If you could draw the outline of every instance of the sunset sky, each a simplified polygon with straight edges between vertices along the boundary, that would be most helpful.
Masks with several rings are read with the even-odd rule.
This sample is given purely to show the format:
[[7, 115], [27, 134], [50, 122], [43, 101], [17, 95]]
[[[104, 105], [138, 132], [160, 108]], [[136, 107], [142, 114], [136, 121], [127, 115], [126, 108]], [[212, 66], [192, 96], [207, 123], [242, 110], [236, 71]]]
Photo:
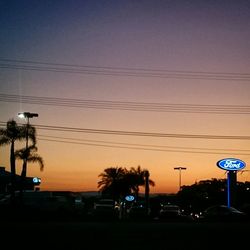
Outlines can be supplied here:
[[[37, 127], [38, 153], [43, 157], [45, 164], [44, 171], [40, 172], [38, 164], [28, 164], [28, 176], [40, 176], [42, 181], [41, 190], [65, 190], [80, 191], [97, 190], [98, 175], [107, 167], [123, 167], [128, 169], [139, 165], [149, 170], [151, 179], [155, 181], [156, 186], [151, 188], [151, 192], [176, 192], [179, 187], [179, 173], [173, 167], [183, 166], [187, 168], [182, 174], [182, 185], [190, 185], [197, 181], [214, 178], [226, 178], [225, 172], [215, 165], [218, 160], [228, 157], [234, 157], [245, 161], [248, 171], [250, 159], [250, 0], [210, 0], [206, 1], [180, 0], [123, 0], [88, 0], [52, 0], [21, 0], [0, 0], [0, 124], [2, 128], [8, 120], [13, 118], [19, 123], [26, 123], [17, 116], [18, 112], [26, 111], [38, 113], [38, 117], [30, 119], [30, 123]], [[9, 156], [9, 146], [0, 147], [0, 165], [10, 171]], [[238, 173], [238, 181], [250, 181], [250, 171]], [[17, 173], [21, 171], [21, 162], [17, 162]], [[68, 131], [62, 131], [61, 127], [66, 127]], [[25, 145], [17, 144], [17, 149]]]

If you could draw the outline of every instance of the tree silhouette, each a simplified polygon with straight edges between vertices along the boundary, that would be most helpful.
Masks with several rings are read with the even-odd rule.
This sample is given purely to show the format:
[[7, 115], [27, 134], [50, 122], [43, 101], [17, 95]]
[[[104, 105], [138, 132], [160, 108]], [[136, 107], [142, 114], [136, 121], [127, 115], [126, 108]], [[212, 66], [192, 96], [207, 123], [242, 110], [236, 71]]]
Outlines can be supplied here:
[[[131, 182], [131, 186], [134, 193], [137, 198], [138, 198], [139, 192], [139, 187], [142, 186], [146, 189], [144, 190], [149, 192], [149, 185], [151, 186], [155, 186], [155, 182], [153, 180], [149, 179], [148, 180], [149, 175], [149, 171], [146, 169], [141, 169], [141, 168], [139, 165], [137, 168], [133, 168], [133, 167], [130, 169], [129, 174]], [[149, 182], [146, 182], [147, 181]]]
[[183, 186], [181, 190], [177, 193], [178, 199], [182, 202], [182, 206], [187, 208], [191, 206], [193, 210], [200, 211], [204, 210], [207, 207], [214, 204], [222, 204], [226, 202], [226, 188], [227, 182], [226, 184], [226, 179], [219, 179], [213, 178], [210, 180], [203, 180], [189, 186]]
[[113, 198], [117, 200], [123, 197], [128, 194], [133, 193], [135, 194], [136, 198], [138, 198], [139, 190], [140, 185], [145, 187], [145, 197], [149, 192], [149, 185], [154, 186], [155, 182], [149, 179], [149, 171], [145, 169], [142, 170], [140, 166], [136, 168], [131, 168], [129, 171], [125, 168], [118, 167], [114, 168], [115, 167], [106, 168], [103, 173], [100, 174], [101, 179], [98, 183], [98, 187], [103, 194], [109, 194]]
[[127, 181], [125, 177], [127, 172], [126, 169], [124, 169], [120, 167], [109, 167], [111, 168], [107, 168], [98, 176], [102, 178], [101, 179], [98, 183], [98, 187], [100, 191], [104, 194], [110, 195], [113, 199], [118, 200], [119, 200], [120, 196], [121, 196], [129, 192], [129, 187], [127, 183], [126, 184]]
[[40, 165], [40, 170], [43, 171], [44, 167], [44, 162], [42, 157], [36, 153], [37, 149], [38, 148], [34, 145], [32, 145], [27, 148], [28, 149], [24, 148], [16, 151], [15, 154], [16, 159], [23, 160], [23, 166], [21, 175], [22, 179], [25, 179], [27, 172], [27, 162], [37, 163], [36, 162]]
[[23, 161], [23, 165], [21, 174], [20, 191], [20, 199], [22, 203], [23, 196], [23, 192], [25, 185], [26, 176], [27, 172], [27, 163], [30, 162], [36, 163], [37, 162], [40, 166], [40, 170], [43, 171], [44, 165], [44, 163], [42, 157], [36, 153], [37, 149], [38, 148], [34, 145], [32, 145], [27, 148], [24, 148], [16, 151], [15, 154], [15, 158]]
[[10, 159], [11, 179], [11, 192], [12, 198], [13, 198], [15, 194], [16, 182], [16, 175], [15, 156], [15, 142], [18, 141], [24, 140], [26, 137], [26, 129], [22, 126], [18, 126], [15, 120], [12, 119], [8, 121], [5, 129], [1, 128], [0, 129], [0, 145], [9, 145], [10, 143]]

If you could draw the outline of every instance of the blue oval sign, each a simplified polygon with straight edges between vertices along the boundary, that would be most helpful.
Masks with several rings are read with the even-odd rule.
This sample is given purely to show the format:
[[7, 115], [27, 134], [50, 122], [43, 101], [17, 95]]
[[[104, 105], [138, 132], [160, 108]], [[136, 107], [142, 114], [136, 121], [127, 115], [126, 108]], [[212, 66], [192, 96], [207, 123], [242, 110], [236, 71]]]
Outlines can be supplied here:
[[130, 202], [133, 201], [134, 201], [135, 197], [133, 195], [129, 195], [125, 197], [125, 200]]
[[227, 159], [223, 159], [217, 162], [217, 166], [222, 169], [229, 171], [235, 171], [243, 169], [246, 165], [245, 162], [239, 159], [233, 158], [225, 158]]
[[33, 183], [36, 184], [40, 184], [41, 183], [41, 179], [37, 177], [34, 177], [33, 179]]

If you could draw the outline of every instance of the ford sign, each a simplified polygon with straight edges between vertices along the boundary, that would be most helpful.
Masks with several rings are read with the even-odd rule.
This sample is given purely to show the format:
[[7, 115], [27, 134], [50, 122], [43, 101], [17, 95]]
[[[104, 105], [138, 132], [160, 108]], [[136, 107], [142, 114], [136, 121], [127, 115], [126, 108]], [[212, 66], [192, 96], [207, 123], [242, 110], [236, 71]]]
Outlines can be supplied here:
[[223, 159], [217, 162], [217, 166], [222, 169], [224, 170], [231, 171], [235, 171], [243, 169], [246, 165], [245, 162], [244, 162], [241, 160], [233, 158], [225, 158], [227, 159]]
[[135, 197], [133, 195], [129, 195], [125, 197], [125, 200], [130, 202], [133, 201], [134, 201]]
[[34, 177], [33, 179], [33, 183], [39, 185], [41, 183], [41, 179], [37, 177]]

